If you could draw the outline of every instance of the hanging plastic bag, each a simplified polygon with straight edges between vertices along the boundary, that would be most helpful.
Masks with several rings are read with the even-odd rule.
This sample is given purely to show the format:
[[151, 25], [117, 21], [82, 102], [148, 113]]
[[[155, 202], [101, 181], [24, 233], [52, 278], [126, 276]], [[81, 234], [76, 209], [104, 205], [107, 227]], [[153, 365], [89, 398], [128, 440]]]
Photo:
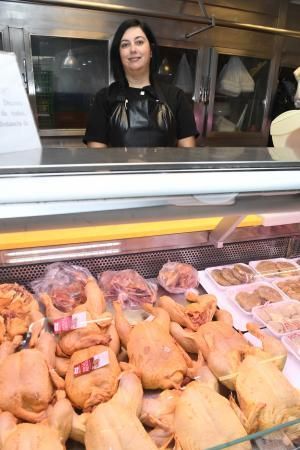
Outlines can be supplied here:
[[84, 288], [87, 281], [92, 276], [88, 269], [83, 267], [62, 262], [59, 262], [48, 265], [43, 276], [35, 281], [31, 282], [31, 287], [38, 298], [41, 293], [47, 293], [51, 298], [55, 307], [61, 311], [66, 312], [71, 312], [78, 304], [85, 303], [86, 299]]
[[235, 97], [239, 96], [242, 92], [253, 92], [255, 87], [254, 81], [239, 57], [232, 56], [224, 66], [221, 71], [218, 78], [216, 91], [218, 93], [230, 96]]
[[168, 292], [176, 294], [183, 293], [190, 289], [197, 287], [199, 283], [198, 278], [198, 273], [196, 269], [191, 265], [186, 263], [176, 262], [169, 262], [165, 263], [159, 272], [157, 279], [160, 285]]
[[186, 93], [190, 93], [189, 94], [193, 93], [194, 87], [193, 78], [190, 66], [188, 62], [185, 52], [182, 56], [178, 66], [178, 69], [175, 76], [174, 81], [174, 85], [181, 89]]
[[137, 272], [131, 269], [126, 269], [118, 271], [113, 271], [109, 270], [102, 273], [98, 274], [98, 282], [100, 287], [103, 291], [106, 299], [110, 304], [112, 301], [119, 300], [125, 308], [132, 309], [136, 309], [141, 308], [144, 303], [148, 303], [152, 304], [156, 301], [157, 287], [155, 284], [150, 282], [145, 279]]
[[296, 80], [298, 84], [297, 87], [296, 93], [294, 97], [294, 102], [295, 108], [300, 108], [300, 67], [299, 67], [293, 72]]

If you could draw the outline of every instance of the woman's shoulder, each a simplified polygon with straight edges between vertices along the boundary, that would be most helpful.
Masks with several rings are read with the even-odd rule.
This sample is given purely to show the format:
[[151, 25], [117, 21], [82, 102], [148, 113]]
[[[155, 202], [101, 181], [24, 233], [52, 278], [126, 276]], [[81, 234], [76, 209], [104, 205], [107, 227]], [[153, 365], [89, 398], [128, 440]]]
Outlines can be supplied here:
[[165, 94], [174, 95], [179, 95], [183, 94], [183, 91], [181, 89], [174, 85], [166, 82], [167, 81], [155, 80], [155, 85], [157, 85]]
[[120, 92], [122, 88], [119, 82], [113, 82], [108, 86], [106, 86], [102, 88], [96, 93], [96, 97], [101, 98], [108, 99], [109, 97], [119, 93]]

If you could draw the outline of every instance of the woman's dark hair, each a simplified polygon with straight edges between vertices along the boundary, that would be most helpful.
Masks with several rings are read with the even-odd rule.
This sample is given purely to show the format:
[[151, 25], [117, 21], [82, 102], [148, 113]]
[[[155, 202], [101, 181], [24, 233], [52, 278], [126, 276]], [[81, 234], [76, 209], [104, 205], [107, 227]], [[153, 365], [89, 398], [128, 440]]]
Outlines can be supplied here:
[[153, 33], [148, 24], [137, 19], [130, 19], [121, 23], [115, 33], [113, 39], [110, 51], [110, 59], [112, 72], [115, 80], [123, 84], [123, 85], [127, 85], [127, 81], [125, 75], [119, 52], [121, 40], [126, 30], [132, 27], [140, 27], [145, 34], [150, 44], [152, 52], [152, 57], [150, 63], [150, 82], [153, 82], [153, 77], [157, 70], [158, 62], [158, 48], [156, 39]]

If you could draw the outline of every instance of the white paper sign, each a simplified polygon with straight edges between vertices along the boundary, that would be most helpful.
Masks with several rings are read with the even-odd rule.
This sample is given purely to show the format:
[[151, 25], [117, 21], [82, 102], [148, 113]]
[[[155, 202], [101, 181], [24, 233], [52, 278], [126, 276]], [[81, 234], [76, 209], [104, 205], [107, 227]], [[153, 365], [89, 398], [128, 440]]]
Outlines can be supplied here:
[[37, 151], [41, 152], [41, 144], [30, 106], [27, 94], [24, 87], [22, 78], [20, 73], [15, 54], [0, 51], [0, 153], [8, 153], [24, 151], [29, 152], [33, 151], [35, 155]]

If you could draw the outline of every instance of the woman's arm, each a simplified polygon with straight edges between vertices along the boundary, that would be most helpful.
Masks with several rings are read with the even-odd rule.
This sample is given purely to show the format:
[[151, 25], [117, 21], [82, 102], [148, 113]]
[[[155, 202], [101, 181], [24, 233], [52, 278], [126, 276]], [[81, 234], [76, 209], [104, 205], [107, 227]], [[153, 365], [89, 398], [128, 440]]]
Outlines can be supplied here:
[[178, 140], [177, 143], [177, 147], [196, 147], [196, 140], [194, 136], [188, 136], [190, 137], [183, 138]]
[[106, 144], [98, 142], [92, 141], [88, 141], [87, 143], [87, 147], [92, 148], [106, 148], [107, 146]]

